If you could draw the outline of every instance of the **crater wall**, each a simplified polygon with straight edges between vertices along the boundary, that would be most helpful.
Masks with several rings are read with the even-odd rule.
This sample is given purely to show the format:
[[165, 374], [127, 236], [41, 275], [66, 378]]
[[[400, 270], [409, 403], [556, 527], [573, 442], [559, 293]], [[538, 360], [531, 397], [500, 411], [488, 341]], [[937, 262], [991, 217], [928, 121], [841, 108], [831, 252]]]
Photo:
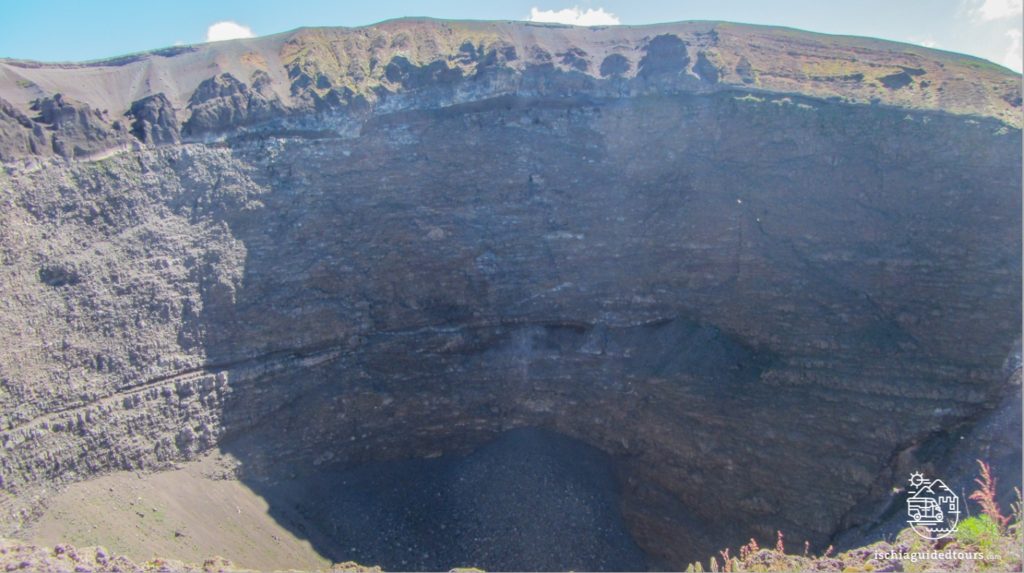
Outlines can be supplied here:
[[250, 85], [219, 76], [197, 86], [187, 120], [174, 96], [131, 106], [116, 155], [86, 162], [18, 151], [2, 175], [0, 324], [8, 339], [0, 354], [4, 533], [15, 533], [42, 508], [54, 487], [116, 469], [158, 469], [216, 448], [242, 460], [238, 478], [268, 497], [288, 471], [469, 452], [514, 427], [545, 427], [588, 443], [610, 456], [622, 483], [622, 516], [642, 550], [676, 568], [727, 546], [785, 531], [788, 539], [824, 548], [843, 530], [875, 524], [907, 466], [928, 467], [957, 457], [949, 437], [970, 430], [1008, 398], [1015, 369], [1019, 380], [1021, 183], [1021, 132], [995, 115], [967, 115], [892, 103], [870, 105], [755, 87], [756, 68], [711, 73], [683, 32], [672, 39], [651, 33], [635, 67], [607, 59], [599, 66], [570, 49], [548, 68], [521, 70], [523, 43], [458, 50], [484, 76], [469, 80], [462, 69], [393, 58], [381, 73], [396, 92], [345, 92], [327, 80], [288, 71], [293, 92], [283, 97], [274, 72]]

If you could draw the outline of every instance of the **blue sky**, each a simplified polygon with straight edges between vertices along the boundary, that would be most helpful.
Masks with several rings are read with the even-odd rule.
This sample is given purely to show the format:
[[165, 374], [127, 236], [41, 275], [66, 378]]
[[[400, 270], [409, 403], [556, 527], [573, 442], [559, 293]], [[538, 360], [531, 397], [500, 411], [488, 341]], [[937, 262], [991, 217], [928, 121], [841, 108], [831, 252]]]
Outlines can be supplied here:
[[305, 26], [359, 26], [404, 16], [428, 16], [438, 18], [524, 20], [531, 18], [589, 23], [618, 23], [629, 25], [696, 19], [782, 25], [822, 32], [877, 37], [919, 44], [978, 56], [1021, 71], [1021, 0], [864, 0], [841, 2], [830, 0], [569, 0], [507, 0], [499, 2], [474, 0], [434, 0], [430, 2], [393, 0], [354, 1], [336, 0], [179, 0], [164, 2], [114, 0], [87, 2], [80, 0], [0, 0], [0, 57], [58, 61], [97, 59], [184, 43], [204, 42], [212, 28], [213, 39], [245, 34], [266, 35]]

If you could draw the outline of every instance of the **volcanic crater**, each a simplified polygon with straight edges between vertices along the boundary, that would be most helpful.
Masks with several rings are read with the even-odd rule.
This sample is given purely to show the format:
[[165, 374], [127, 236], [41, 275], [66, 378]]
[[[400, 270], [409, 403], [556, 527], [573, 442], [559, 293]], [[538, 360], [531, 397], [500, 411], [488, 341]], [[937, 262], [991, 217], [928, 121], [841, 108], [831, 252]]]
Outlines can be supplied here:
[[[969, 488], [976, 458], [991, 460], [1006, 483], [1020, 483], [1021, 76], [974, 58], [889, 42], [715, 22], [600, 28], [411, 19], [352, 29], [319, 28], [72, 65], [0, 60], [0, 330], [2, 533], [33, 540], [52, 532], [145, 555], [152, 547], [191, 556], [205, 537], [238, 544], [237, 562], [254, 567], [284, 566], [259, 552], [290, 534], [326, 561], [356, 561], [389, 569], [596, 570], [677, 569], [753, 538], [770, 545], [780, 530], [792, 545], [853, 547], [899, 529], [899, 488], [910, 471], [926, 470]], [[237, 503], [237, 517], [210, 518], [222, 486], [248, 492], [265, 505]], [[213, 459], [224, 463], [166, 498], [167, 476]], [[133, 533], [104, 539], [101, 515], [124, 509]], [[73, 502], [89, 483], [102, 485], [114, 507]]]

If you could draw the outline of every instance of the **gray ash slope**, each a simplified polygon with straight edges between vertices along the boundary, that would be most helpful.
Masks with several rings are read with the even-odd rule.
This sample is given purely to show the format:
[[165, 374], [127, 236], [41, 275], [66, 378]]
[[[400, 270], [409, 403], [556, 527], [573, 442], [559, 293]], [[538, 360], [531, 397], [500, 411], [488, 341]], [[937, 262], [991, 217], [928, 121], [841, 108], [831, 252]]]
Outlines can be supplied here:
[[[632, 538], [653, 561], [677, 567], [752, 538], [772, 540], [777, 530], [821, 548], [849, 533], [870, 540], [908, 471], [967, 476], [970, 457], [1007, 456], [999, 428], [1017, 425], [1021, 294], [1021, 76], [973, 58], [888, 42], [709, 22], [588, 29], [523, 24], [405, 20], [359, 29], [317, 29], [85, 64], [0, 63], [0, 286], [2, 458], [4, 534], [16, 533], [43, 510], [53, 488], [109, 471], [155, 469], [219, 448], [243, 461], [238, 478], [270, 500], [284, 468], [352, 468], [362, 463], [467, 453], [518, 427], [541, 427], [582, 440], [611, 456], [621, 481], [619, 509]], [[1020, 467], [1003, 467], [1003, 483], [1020, 482]]]

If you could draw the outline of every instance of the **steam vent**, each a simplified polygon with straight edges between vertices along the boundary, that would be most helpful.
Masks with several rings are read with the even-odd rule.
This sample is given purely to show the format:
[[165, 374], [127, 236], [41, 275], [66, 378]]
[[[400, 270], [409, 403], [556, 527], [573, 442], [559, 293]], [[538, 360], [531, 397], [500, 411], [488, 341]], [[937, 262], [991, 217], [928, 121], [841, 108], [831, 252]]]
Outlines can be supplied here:
[[322, 567], [345, 560], [397, 570], [616, 570], [677, 569], [753, 539], [770, 546], [782, 530], [789, 545], [819, 551], [862, 546], [906, 527], [897, 490], [913, 470], [943, 478], [955, 492], [972, 489], [977, 457], [991, 462], [1002, 484], [1020, 484], [1022, 76], [980, 59], [894, 42], [716, 22], [588, 28], [522, 23], [406, 19], [360, 28], [307, 28], [273, 36], [173, 48], [97, 62], [54, 64], [0, 59], [0, 536], [46, 543], [101, 544], [139, 558], [195, 559], [219, 553], [253, 568]]

